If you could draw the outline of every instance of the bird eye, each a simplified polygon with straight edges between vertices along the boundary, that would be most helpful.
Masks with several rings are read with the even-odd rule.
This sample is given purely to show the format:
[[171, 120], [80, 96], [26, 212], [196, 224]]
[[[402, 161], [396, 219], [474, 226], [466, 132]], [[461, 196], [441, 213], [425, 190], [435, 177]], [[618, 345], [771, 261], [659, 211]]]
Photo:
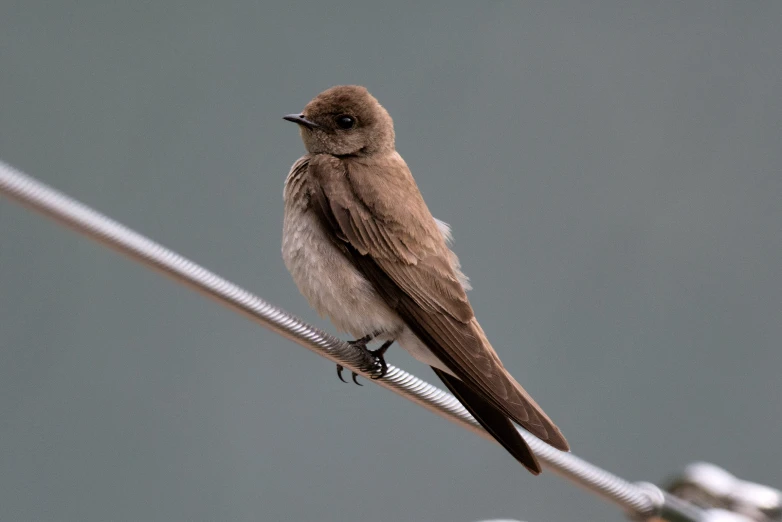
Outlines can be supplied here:
[[342, 129], [349, 129], [355, 126], [356, 120], [352, 116], [346, 115], [338, 115], [335, 119], [337, 126]]

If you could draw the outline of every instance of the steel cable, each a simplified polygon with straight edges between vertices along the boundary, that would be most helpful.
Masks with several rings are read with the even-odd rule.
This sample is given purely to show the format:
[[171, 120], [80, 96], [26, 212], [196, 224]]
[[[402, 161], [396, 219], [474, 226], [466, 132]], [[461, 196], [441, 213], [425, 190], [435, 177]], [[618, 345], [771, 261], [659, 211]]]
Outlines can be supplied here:
[[[371, 375], [372, 363], [362, 352], [337, 338], [312, 326], [233, 283], [81, 203], [0, 161], [0, 192], [24, 205], [74, 229], [208, 296], [279, 334], [330, 360], [367, 377]], [[698, 519], [698, 510], [689, 505], [680, 508], [678, 503], [671, 504], [657, 488], [649, 484], [633, 484], [572, 454], [558, 451], [519, 427], [520, 432], [545, 467], [619, 506], [633, 518], [647, 519], [663, 511], [672, 512], [684, 520]], [[452, 395], [390, 364], [385, 378], [372, 381], [488, 439], [493, 440]]]

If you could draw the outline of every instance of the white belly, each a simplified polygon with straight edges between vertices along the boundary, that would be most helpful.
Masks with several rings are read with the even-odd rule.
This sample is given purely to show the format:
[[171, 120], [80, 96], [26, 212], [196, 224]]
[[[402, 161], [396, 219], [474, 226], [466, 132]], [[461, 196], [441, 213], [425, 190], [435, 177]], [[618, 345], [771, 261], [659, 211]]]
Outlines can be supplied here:
[[418, 360], [451, 373], [409, 329], [402, 320], [378, 295], [372, 285], [353, 265], [331, 241], [312, 212], [286, 205], [283, 232], [282, 254], [284, 262], [298, 288], [315, 310], [323, 317], [327, 317], [340, 331], [348, 333], [356, 339], [380, 331], [379, 339], [394, 339]]
[[391, 334], [399, 333], [404, 324], [395, 312], [379, 298], [372, 286], [325, 234], [312, 212], [289, 209], [285, 216], [282, 251], [283, 259], [297, 286], [313, 308], [322, 316], [328, 317], [339, 330], [358, 338], [378, 331]]

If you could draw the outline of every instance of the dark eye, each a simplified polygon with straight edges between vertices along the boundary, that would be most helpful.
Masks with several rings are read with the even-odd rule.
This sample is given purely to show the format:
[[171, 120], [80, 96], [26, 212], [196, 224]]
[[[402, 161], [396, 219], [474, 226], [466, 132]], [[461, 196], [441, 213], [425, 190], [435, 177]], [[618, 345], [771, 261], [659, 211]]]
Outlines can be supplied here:
[[337, 126], [342, 129], [349, 129], [355, 126], [356, 120], [352, 116], [346, 115], [338, 115], [335, 119]]

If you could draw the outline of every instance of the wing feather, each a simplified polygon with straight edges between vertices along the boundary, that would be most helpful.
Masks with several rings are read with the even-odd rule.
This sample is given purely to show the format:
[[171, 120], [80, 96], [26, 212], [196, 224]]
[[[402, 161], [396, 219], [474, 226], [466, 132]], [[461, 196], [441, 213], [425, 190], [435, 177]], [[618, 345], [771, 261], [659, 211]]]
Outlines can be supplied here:
[[395, 153], [381, 159], [341, 158], [325, 155], [312, 156], [310, 163], [310, 175], [319, 187], [317, 199], [328, 223], [336, 228], [333, 235], [341, 240], [356, 265], [394, 307], [409, 327], [462, 382], [490, 404], [540, 438], [558, 449], [567, 450], [569, 446], [560, 431], [537, 404], [506, 370], [476, 320], [453, 261], [455, 257], [446, 244], [444, 236], [425, 204], [406, 165], [400, 156]]

